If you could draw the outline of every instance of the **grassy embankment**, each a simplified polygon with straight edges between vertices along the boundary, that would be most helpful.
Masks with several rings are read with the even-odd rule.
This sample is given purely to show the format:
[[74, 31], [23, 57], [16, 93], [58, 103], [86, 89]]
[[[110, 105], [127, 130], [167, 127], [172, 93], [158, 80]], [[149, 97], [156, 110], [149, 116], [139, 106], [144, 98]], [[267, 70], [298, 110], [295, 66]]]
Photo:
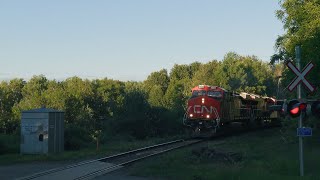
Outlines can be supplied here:
[[298, 145], [298, 139], [294, 130], [287, 131], [286, 133], [281, 133], [277, 127], [276, 129], [263, 130], [263, 132], [251, 132], [247, 134], [226, 138], [224, 144], [215, 147], [214, 140], [206, 144], [179, 150], [163, 155], [135, 164], [129, 169], [129, 173], [137, 176], [158, 177], [166, 179], [195, 179], [199, 180], [205, 179], [256, 180], [265, 180], [275, 179], [289, 180], [302, 179], [320, 179], [320, 133], [317, 132], [311, 137], [304, 138], [305, 177], [300, 179], [299, 174]]
[[130, 139], [121, 137], [109, 139], [111, 140], [106, 143], [102, 144], [97, 151], [94, 142], [88, 145], [88, 148], [84, 148], [80, 150], [74, 151], [66, 151], [62, 153], [57, 154], [39, 155], [20, 155], [20, 143], [19, 136], [11, 135], [0, 135], [0, 165], [3, 165], [19, 163], [26, 163], [36, 161], [54, 161], [77, 160], [82, 160], [96, 158], [127, 151], [143, 147], [160, 143], [179, 138], [180, 137], [160, 138], [156, 138], [141, 140]]

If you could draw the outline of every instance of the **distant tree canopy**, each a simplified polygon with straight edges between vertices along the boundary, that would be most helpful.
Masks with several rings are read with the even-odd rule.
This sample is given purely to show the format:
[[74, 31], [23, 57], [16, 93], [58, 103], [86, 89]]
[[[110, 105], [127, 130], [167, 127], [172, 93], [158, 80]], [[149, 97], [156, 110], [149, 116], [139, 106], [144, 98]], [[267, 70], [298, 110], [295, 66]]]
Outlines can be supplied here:
[[[232, 91], [244, 91], [258, 94], [271, 96], [275, 95], [277, 82], [271, 66], [267, 63], [260, 60], [254, 56], [241, 56], [232, 52], [225, 55], [222, 61], [213, 60], [206, 63], [195, 62], [190, 64], [174, 65], [170, 72], [165, 69], [156, 72], [152, 72], [143, 82], [123, 82], [106, 78], [104, 79], [89, 80], [76, 77], [69, 78], [63, 81], [49, 80], [43, 75], [32, 77], [27, 83], [21, 79], [14, 79], [8, 82], [0, 82], [0, 105], [1, 109], [0, 120], [0, 133], [18, 133], [20, 122], [21, 111], [30, 109], [44, 107], [57, 109], [65, 111], [66, 135], [67, 147], [79, 147], [73, 143], [85, 142], [92, 137], [96, 138], [96, 132], [102, 132], [102, 137], [109, 137], [123, 134], [139, 138], [143, 138], [153, 136], [162, 136], [179, 133], [183, 131], [181, 120], [187, 100], [191, 94], [191, 88], [200, 84], [205, 84], [221, 86]], [[77, 134], [81, 139], [75, 140], [73, 134]]]
[[[291, 60], [295, 60], [295, 47], [299, 45], [301, 48], [301, 67], [304, 67], [310, 60], [315, 64], [320, 64], [320, 0], [280, 0], [281, 9], [276, 12], [277, 18], [283, 22], [283, 26], [286, 31], [282, 36], [279, 36], [275, 43], [275, 46], [277, 51], [271, 58], [271, 64], [278, 62], [283, 62]], [[320, 82], [318, 81], [320, 68], [319, 66], [316, 66], [311, 72], [308, 76], [308, 80], [318, 88], [320, 87]], [[286, 70], [283, 75], [284, 84], [288, 84], [293, 77], [293, 73]], [[308, 94], [306, 96], [319, 95], [320, 93], [318, 92], [314, 94]]]
[[269, 87], [270, 83], [274, 81], [274, 76], [271, 68], [268, 64], [258, 60], [257, 57], [253, 56], [242, 57], [234, 53], [228, 53], [224, 58], [220, 66], [217, 70], [217, 76], [220, 84], [227, 89], [234, 91], [242, 91], [264, 95], [268, 94], [272, 94], [274, 87], [270, 86]]

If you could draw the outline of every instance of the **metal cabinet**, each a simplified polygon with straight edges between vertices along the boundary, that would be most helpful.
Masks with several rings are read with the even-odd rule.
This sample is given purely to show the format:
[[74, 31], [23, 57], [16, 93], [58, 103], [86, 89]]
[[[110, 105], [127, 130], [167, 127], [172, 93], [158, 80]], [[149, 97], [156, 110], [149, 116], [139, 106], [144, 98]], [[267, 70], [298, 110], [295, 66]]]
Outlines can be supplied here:
[[21, 120], [21, 137], [20, 150], [21, 154], [37, 154], [58, 153], [64, 151], [64, 112], [57, 110], [45, 108], [35, 109], [26, 111], [22, 111]]

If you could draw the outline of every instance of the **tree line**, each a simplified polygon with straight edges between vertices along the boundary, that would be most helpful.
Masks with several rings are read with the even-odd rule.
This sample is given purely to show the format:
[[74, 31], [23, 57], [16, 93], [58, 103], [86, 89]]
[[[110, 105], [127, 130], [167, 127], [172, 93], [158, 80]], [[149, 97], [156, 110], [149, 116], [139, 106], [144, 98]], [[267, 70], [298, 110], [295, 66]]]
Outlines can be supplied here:
[[241, 56], [235, 53], [227, 53], [222, 61], [213, 60], [206, 63], [195, 62], [187, 65], [174, 65], [169, 73], [165, 68], [151, 73], [146, 80], [139, 82], [130, 81], [124, 82], [107, 78], [91, 80], [72, 77], [63, 81], [51, 80], [42, 75], [34, 76], [28, 81], [21, 79], [0, 82], [0, 105], [1, 109], [0, 120], [0, 132], [6, 134], [19, 133], [21, 111], [43, 107], [52, 108], [65, 111], [66, 141], [71, 148], [75, 144], [94, 139], [98, 136], [102, 139], [115, 135], [127, 135], [136, 138], [141, 138], [157, 136], [165, 136], [180, 133], [184, 130], [181, 122], [184, 112], [184, 107], [193, 87], [200, 84], [218, 85], [232, 91], [244, 91], [257, 94], [273, 96], [276, 90], [273, 66], [260, 60], [254, 56]]

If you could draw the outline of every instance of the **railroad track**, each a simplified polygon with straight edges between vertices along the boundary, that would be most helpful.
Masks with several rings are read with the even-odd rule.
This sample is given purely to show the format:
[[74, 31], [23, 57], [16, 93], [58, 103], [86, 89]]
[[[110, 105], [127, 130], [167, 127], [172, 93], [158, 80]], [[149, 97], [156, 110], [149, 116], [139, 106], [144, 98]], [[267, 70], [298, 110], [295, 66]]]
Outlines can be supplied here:
[[90, 179], [103, 174], [113, 171], [131, 163], [150, 157], [164, 153], [173, 150], [188, 146], [205, 141], [205, 139], [189, 139], [185, 140], [181, 139], [177, 140], [155, 145], [142, 148], [118, 154], [89, 161], [87, 161], [67, 166], [53, 169], [28, 176], [20, 178], [18, 180], [43, 179], [75, 179], [79, 180], [84, 179]]
[[[177, 140], [155, 145], [142, 148], [114, 155], [93, 160], [87, 161], [63, 167], [53, 169], [34, 174], [26, 177], [19, 178], [19, 180], [28, 180], [35, 179], [39, 180], [43, 179], [47, 180], [50, 179], [54, 180], [59, 179], [75, 179], [79, 180], [84, 179], [90, 179], [107, 173], [113, 171], [140, 160], [167, 152], [173, 150], [181, 148], [202, 142], [209, 140], [205, 138], [206, 139], [183, 139]], [[219, 145], [225, 142], [217, 139], [219, 139], [241, 134], [253, 130], [243, 129], [234, 129], [229, 131], [225, 131], [221, 133], [218, 133], [213, 137], [217, 142], [214, 144]], [[271, 127], [264, 127], [261, 129], [269, 128]], [[255, 130], [260, 130], [258, 129], [252, 129]]]

